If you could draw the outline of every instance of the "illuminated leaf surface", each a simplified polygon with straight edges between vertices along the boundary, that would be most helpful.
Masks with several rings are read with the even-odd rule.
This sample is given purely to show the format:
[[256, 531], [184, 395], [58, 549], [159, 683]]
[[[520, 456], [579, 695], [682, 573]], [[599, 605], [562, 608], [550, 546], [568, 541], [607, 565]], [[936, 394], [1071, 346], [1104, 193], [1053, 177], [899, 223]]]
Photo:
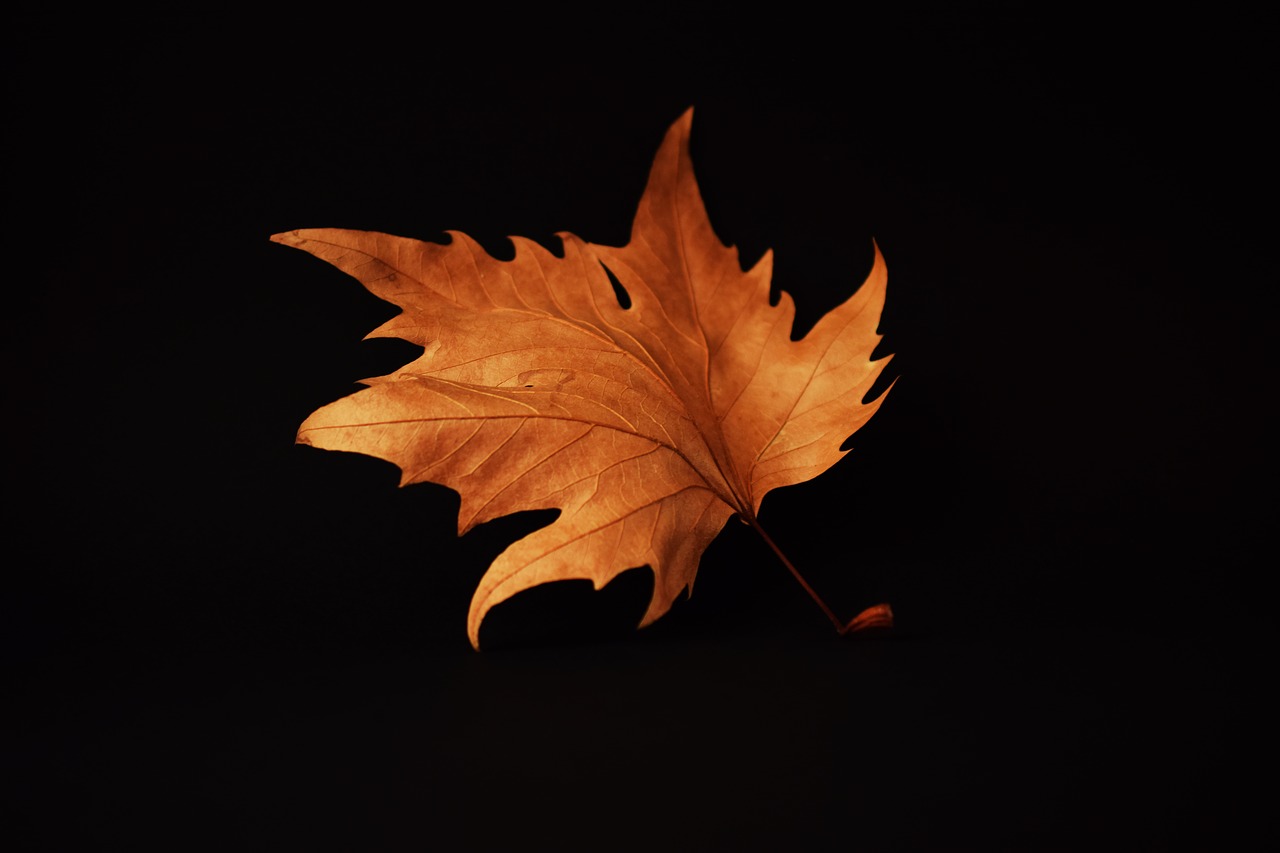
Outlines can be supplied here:
[[[499, 516], [525, 510], [558, 509], [556, 520], [511, 545], [493, 562], [474, 595], [467, 624], [470, 640], [478, 648], [480, 623], [490, 608], [525, 589], [556, 580], [589, 579], [598, 589], [624, 570], [648, 564], [656, 575], [653, 595], [641, 624], [658, 619], [693, 581], [701, 554], [735, 513], [754, 525], [763, 498], [771, 489], [810, 480], [842, 458], [844, 441], [874, 414], [883, 398], [863, 402], [888, 359], [871, 360], [887, 280], [879, 250], [866, 282], [800, 340], [790, 340], [795, 308], [787, 295], [770, 305], [771, 255], [744, 272], [735, 249], [722, 244], [712, 230], [692, 170], [688, 144], [692, 111], [671, 126], [656, 157], [626, 246], [602, 247], [564, 232], [562, 257], [524, 238], [513, 238], [516, 253], [509, 262], [493, 258], [468, 236], [454, 231], [445, 245], [360, 230], [310, 229], [275, 235], [272, 240], [303, 249], [357, 278], [373, 293], [403, 310], [370, 335], [401, 338], [423, 347], [422, 355], [392, 374], [365, 380], [369, 387], [317, 410], [300, 426], [298, 442], [325, 449], [358, 452], [391, 461], [402, 470], [401, 484], [435, 481], [460, 493], [459, 533]], [[625, 292], [620, 301], [609, 272]]]

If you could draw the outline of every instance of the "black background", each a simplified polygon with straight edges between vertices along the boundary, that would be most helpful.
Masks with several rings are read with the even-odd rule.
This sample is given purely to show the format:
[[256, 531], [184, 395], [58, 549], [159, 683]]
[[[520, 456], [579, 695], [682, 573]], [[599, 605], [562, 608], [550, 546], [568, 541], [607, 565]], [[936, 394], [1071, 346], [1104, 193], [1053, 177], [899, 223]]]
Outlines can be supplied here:
[[[1270, 319], [1262, 299], [1275, 285], [1270, 58], [1260, 22], [1221, 5], [1211, 15], [1124, 22], [1105, 14], [992, 5], [851, 12], [847, 21], [791, 4], [767, 18], [644, 6], [605, 18], [555, 10], [403, 15], [373, 9], [187, 24], [33, 20], [15, 26], [6, 55], [10, 153], [6, 161], [5, 419], [8, 565], [3, 618], [10, 725], [4, 754], [14, 828], [60, 850], [73, 840], [150, 849], [770, 849], [840, 844], [849, 849], [1205, 849], [1269, 828], [1270, 799], [1247, 778], [1269, 762], [1257, 701], [1273, 630], [1263, 584], [1273, 495], [1261, 468]], [[776, 286], [794, 295], [803, 330], [862, 282], [876, 240], [890, 268], [883, 346], [898, 384], [839, 466], [766, 500], [760, 520], [841, 615], [887, 600], [899, 619], [888, 638], [841, 639], [752, 531], [731, 523], [704, 556], [695, 594], [652, 627], [635, 632], [652, 580], [643, 568], [594, 593], [584, 581], [537, 588], [493, 610], [476, 654], [464, 632], [469, 596], [494, 555], [548, 517], [512, 516], [456, 538], [457, 495], [433, 484], [400, 489], [391, 464], [292, 444], [308, 413], [409, 360], [412, 346], [360, 338], [395, 311], [338, 271], [267, 237], [297, 227], [345, 227], [430, 239], [457, 228], [501, 256], [509, 233], [549, 242], [564, 229], [597, 243], [624, 243], [651, 159], [668, 125], [693, 106], [693, 160], [714, 227], [749, 263], [773, 248]]]

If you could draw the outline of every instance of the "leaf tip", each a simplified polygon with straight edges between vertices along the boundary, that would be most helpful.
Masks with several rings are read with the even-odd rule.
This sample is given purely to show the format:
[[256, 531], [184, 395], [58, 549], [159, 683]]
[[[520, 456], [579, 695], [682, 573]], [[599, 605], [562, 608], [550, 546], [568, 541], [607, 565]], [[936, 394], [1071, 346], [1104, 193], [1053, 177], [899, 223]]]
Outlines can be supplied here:
[[479, 652], [481, 648], [479, 640], [479, 632], [484, 616], [487, 611], [487, 607], [478, 613], [474, 609], [469, 615], [467, 628], [468, 638], [473, 650]]

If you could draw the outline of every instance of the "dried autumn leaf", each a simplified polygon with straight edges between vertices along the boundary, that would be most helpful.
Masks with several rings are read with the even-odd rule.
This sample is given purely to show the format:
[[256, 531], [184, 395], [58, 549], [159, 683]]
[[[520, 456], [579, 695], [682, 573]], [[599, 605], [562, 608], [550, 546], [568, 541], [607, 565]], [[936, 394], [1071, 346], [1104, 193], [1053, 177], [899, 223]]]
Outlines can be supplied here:
[[[862, 402], [889, 358], [871, 361], [886, 287], [885, 265], [877, 248], [870, 276], [849, 299], [824, 316], [802, 340], [791, 340], [794, 307], [787, 293], [770, 305], [771, 254], [744, 272], [735, 249], [722, 244], [711, 228], [688, 157], [691, 109], [670, 128], [657, 154], [626, 247], [599, 246], [562, 232], [563, 258], [527, 239], [513, 238], [515, 258], [497, 261], [461, 232], [444, 245], [371, 232], [330, 229], [297, 230], [271, 237], [332, 263], [403, 311], [369, 336], [398, 337], [424, 347], [422, 355], [393, 374], [364, 380], [367, 388], [315, 411], [299, 428], [298, 442], [325, 449], [358, 452], [391, 461], [402, 469], [401, 485], [430, 480], [460, 492], [459, 534], [499, 516], [526, 510], [559, 509], [556, 520], [506, 548], [484, 575], [471, 603], [467, 633], [477, 649], [481, 622], [490, 608], [523, 590], [559, 579], [590, 579], [598, 590], [625, 569], [650, 565], [656, 580], [642, 627], [663, 615], [693, 580], [701, 555], [731, 516], [738, 515], [764, 534], [755, 517], [768, 491], [814, 478], [843, 457], [842, 443], [874, 414], [884, 397]], [[883, 604], [843, 626], [788, 564], [838, 627], [855, 629], [892, 618]], [[629, 295], [630, 307], [621, 307], [606, 267]]]

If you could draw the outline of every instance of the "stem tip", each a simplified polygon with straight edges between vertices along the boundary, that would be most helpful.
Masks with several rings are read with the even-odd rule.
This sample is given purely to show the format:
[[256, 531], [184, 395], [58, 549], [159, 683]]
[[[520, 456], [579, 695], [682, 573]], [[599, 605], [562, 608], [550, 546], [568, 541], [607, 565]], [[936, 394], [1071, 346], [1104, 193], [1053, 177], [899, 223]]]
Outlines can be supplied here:
[[846, 635], [873, 629], [892, 629], [894, 618], [889, 604], [881, 603], [865, 609], [840, 630], [840, 635]]

